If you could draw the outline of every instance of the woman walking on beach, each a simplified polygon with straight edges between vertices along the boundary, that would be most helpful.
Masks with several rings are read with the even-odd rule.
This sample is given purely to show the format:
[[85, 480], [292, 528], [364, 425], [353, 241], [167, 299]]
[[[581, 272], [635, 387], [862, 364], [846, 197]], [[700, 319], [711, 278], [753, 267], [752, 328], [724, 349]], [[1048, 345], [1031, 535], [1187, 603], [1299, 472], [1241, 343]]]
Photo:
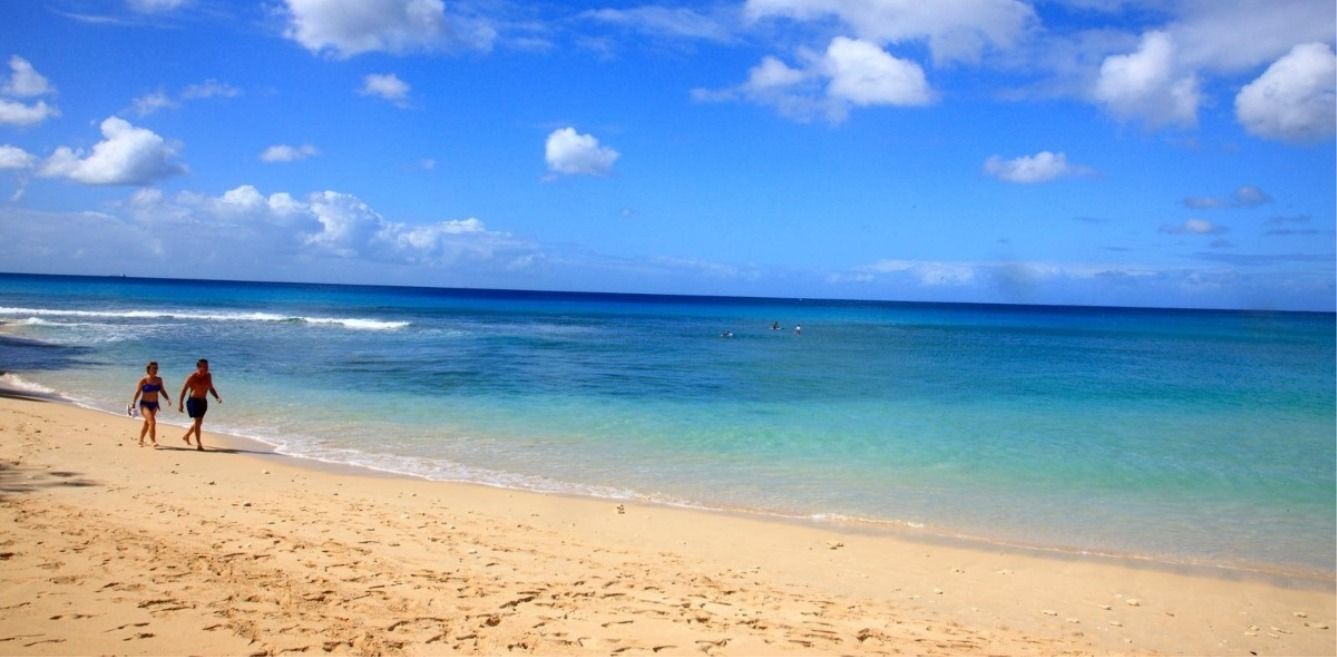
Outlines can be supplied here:
[[146, 375], [140, 379], [136, 385], [134, 394], [130, 403], [129, 410], [133, 411], [137, 403], [144, 420], [139, 437], [139, 446], [143, 448], [146, 432], [150, 437], [154, 448], [159, 447], [156, 438], [156, 416], [160, 407], [158, 399], [160, 394], [166, 403], [170, 406], [170, 399], [166, 391], [163, 379], [157, 375], [158, 371], [158, 362], [150, 361], [146, 367]]
[[209, 364], [207, 359], [199, 359], [197, 363], [197, 370], [186, 379], [178, 399], [178, 413], [184, 403], [193, 422], [192, 426], [188, 429], [183, 438], [187, 445], [191, 445], [190, 436], [194, 433], [196, 449], [203, 451], [201, 436], [201, 430], [203, 421], [208, 408], [207, 396], [211, 393], [218, 402], [222, 403], [221, 397], [216, 390], [213, 384], [212, 376], [209, 371]]

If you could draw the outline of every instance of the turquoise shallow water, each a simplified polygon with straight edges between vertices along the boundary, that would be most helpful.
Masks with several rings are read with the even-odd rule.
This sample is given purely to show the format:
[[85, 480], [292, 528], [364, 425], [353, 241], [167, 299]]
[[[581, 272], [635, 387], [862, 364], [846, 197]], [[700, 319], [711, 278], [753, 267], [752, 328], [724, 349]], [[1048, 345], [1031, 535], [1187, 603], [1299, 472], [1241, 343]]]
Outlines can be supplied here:
[[285, 453], [442, 479], [827, 519], [859, 519], [924, 532], [1055, 549], [1135, 556], [1168, 561], [1305, 572], [1333, 572], [1335, 523], [1334, 315], [1321, 314], [910, 304], [507, 292], [0, 275], [0, 320], [6, 323], [0, 361], [11, 385], [41, 385], [94, 408], [122, 410], [147, 359], [158, 359], [173, 394], [198, 357], [209, 357], [226, 404], [210, 411], [209, 427], [266, 440]]

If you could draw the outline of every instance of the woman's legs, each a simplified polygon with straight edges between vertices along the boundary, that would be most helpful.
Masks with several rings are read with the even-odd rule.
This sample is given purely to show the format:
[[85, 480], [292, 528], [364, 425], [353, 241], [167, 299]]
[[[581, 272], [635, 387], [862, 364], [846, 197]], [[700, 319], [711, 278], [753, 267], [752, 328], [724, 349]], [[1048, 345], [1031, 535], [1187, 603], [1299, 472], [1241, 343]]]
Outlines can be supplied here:
[[[156, 448], [158, 445], [156, 438], [156, 410], [148, 408], [141, 408], [145, 421], [144, 423], [152, 442], [152, 445]], [[142, 446], [144, 431], [141, 429], [140, 443]]]

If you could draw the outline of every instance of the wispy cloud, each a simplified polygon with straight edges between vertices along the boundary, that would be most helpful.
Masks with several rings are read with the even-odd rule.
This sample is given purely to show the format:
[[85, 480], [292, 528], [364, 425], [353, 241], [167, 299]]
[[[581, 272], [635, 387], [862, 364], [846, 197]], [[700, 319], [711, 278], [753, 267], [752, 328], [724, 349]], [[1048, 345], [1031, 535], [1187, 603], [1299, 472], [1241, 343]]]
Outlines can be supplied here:
[[1050, 181], [1063, 177], [1083, 176], [1094, 175], [1095, 170], [1087, 166], [1068, 162], [1065, 152], [1042, 151], [1030, 156], [1022, 156], [1007, 160], [995, 155], [987, 159], [982, 168], [986, 174], [1002, 181], [1025, 184], [1031, 184]]
[[401, 108], [408, 108], [408, 96], [412, 87], [393, 73], [386, 74], [369, 74], [364, 77], [362, 87], [358, 90], [359, 95], [377, 97], [387, 101]]
[[867, 41], [883, 45], [918, 41], [927, 42], [933, 61], [938, 64], [979, 62], [989, 50], [1005, 50], [1017, 44], [1038, 21], [1033, 9], [1026, 4], [1012, 0], [978, 0], [970, 2], [936, 3], [929, 12], [916, 2], [811, 1], [807, 0], [748, 0], [744, 7], [745, 18], [754, 23], [786, 21], [815, 27], [828, 25], [833, 19], [843, 27], [841, 31]]
[[137, 115], [141, 117], [147, 116], [155, 113], [161, 110], [180, 107], [180, 103], [164, 92], [160, 90], [143, 95], [137, 98], [132, 101], [132, 107]]
[[1314, 254], [1300, 253], [1278, 254], [1243, 254], [1212, 252], [1198, 252], [1193, 255], [1200, 259], [1221, 262], [1241, 266], [1260, 266], [1293, 263], [1325, 263], [1332, 264], [1337, 261], [1337, 254]]
[[580, 16], [584, 18], [606, 24], [622, 27], [653, 36], [676, 39], [699, 40], [721, 43], [728, 43], [735, 40], [738, 19], [736, 15], [720, 12], [708, 13], [685, 7], [672, 7], [653, 5], [647, 5], [626, 9], [607, 8], [585, 11]]
[[1272, 197], [1258, 187], [1249, 185], [1238, 187], [1230, 196], [1214, 197], [1204, 197], [1198, 196], [1186, 197], [1182, 202], [1187, 208], [1194, 209], [1241, 208], [1251, 208], [1270, 203], [1273, 201]]
[[243, 93], [240, 89], [229, 84], [221, 82], [211, 78], [202, 83], [189, 85], [182, 90], [180, 97], [184, 100], [195, 100], [219, 97], [226, 98], [237, 97]]
[[1265, 231], [1264, 235], [1273, 236], [1287, 236], [1310, 235], [1317, 235], [1332, 234], [1334, 231], [1327, 231], [1316, 229], [1282, 229], [1278, 228]]
[[1209, 235], [1220, 234], [1228, 232], [1228, 228], [1213, 223], [1207, 220], [1195, 218], [1189, 218], [1183, 224], [1162, 226], [1160, 232], [1166, 234]]
[[174, 95], [162, 89], [147, 93], [132, 100], [130, 109], [141, 117], [148, 116], [162, 110], [180, 108], [187, 102], [215, 98], [234, 98], [243, 94], [242, 90], [232, 85], [209, 79], [202, 83], [189, 85]]
[[126, 0], [126, 5], [134, 11], [142, 13], [151, 14], [168, 13], [179, 9], [188, 4], [189, 0]]
[[311, 144], [304, 144], [300, 146], [294, 146], [283, 144], [269, 146], [259, 156], [261, 161], [272, 163], [290, 162], [303, 160], [318, 154], [319, 150]]
[[1310, 215], [1297, 215], [1285, 216], [1279, 215], [1267, 218], [1264, 225], [1275, 226], [1297, 224], [1308, 224], [1311, 220]]

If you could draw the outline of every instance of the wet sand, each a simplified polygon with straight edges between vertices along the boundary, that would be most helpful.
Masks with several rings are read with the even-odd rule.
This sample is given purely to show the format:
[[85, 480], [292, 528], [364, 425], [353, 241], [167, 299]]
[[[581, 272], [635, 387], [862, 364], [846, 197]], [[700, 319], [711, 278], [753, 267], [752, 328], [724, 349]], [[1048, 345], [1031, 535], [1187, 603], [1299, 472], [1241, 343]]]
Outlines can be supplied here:
[[1051, 556], [782, 522], [761, 518], [381, 476], [270, 454], [250, 443], [206, 433], [206, 446], [223, 448], [199, 454], [180, 442], [180, 427], [160, 425], [160, 450], [136, 447], [139, 422], [62, 404], [0, 395], [0, 654], [469, 654], [728, 655], [781, 654], [1052, 655], [1056, 654], [1337, 655], [1332, 580], [1283, 582], [1231, 572], [1188, 572], [1102, 560]]

